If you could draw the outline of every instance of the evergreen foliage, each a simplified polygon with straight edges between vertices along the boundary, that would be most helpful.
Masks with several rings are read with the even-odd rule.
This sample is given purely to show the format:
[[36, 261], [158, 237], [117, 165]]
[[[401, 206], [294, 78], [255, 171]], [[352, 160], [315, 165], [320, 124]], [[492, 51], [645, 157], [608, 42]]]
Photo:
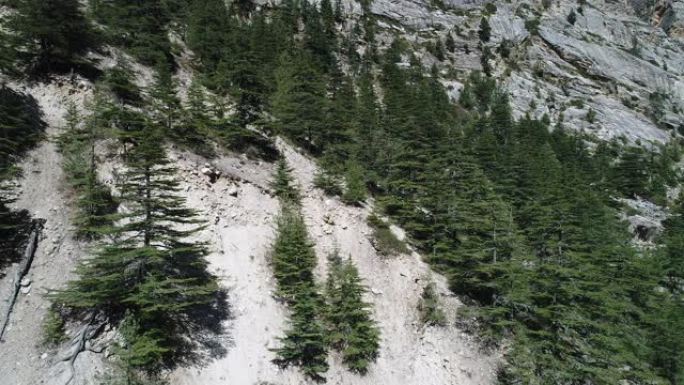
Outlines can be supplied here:
[[322, 145], [321, 139], [326, 124], [325, 113], [327, 109], [327, 104], [325, 84], [320, 74], [303, 53], [298, 53], [293, 56], [288, 53], [281, 55], [276, 76], [276, 88], [271, 101], [272, 111], [277, 120], [278, 130], [290, 137], [298, 144], [315, 153], [320, 154]]
[[105, 74], [104, 83], [108, 90], [115, 95], [118, 100], [123, 104], [138, 105], [142, 102], [141, 91], [133, 81], [132, 71], [124, 61], [124, 63], [120, 63]]
[[446, 316], [439, 302], [439, 298], [434, 284], [433, 282], [429, 282], [424, 286], [418, 306], [418, 310], [420, 314], [421, 321], [425, 324], [431, 326], [445, 326], [447, 321]]
[[83, 69], [84, 65], [83, 55], [89, 50], [97, 47], [99, 38], [80, 8], [80, 2], [76, 0], [20, 0], [15, 2], [16, 12], [8, 22], [8, 26], [14, 33], [11, 37], [17, 50], [17, 55], [29, 68], [29, 72], [36, 74], [56, 73], [65, 73], [75, 69]]
[[327, 195], [335, 196], [336, 195], [341, 195], [343, 191], [339, 181], [336, 177], [325, 170], [321, 170], [315, 175], [313, 183], [315, 187], [322, 189]]
[[171, 20], [167, 1], [161, 0], [89, 0], [90, 9], [96, 21], [105, 26], [105, 38], [110, 43], [124, 48], [145, 65], [155, 66], [160, 62], [173, 67], [173, 58], [171, 54], [171, 44], [168, 38], [168, 24]]
[[309, 239], [305, 223], [295, 207], [286, 206], [278, 220], [277, 236], [273, 247], [272, 262], [275, 277], [278, 283], [278, 296], [291, 303], [296, 302], [297, 294], [301, 292], [308, 287], [314, 287], [313, 270], [316, 264], [316, 258], [312, 243]]
[[405, 243], [399, 240], [390, 229], [389, 224], [380, 219], [376, 214], [370, 214], [367, 220], [368, 224], [373, 228], [373, 244], [376, 250], [380, 255], [387, 256], [395, 255], [405, 253], [409, 251]]
[[366, 189], [365, 187], [363, 171], [360, 165], [354, 160], [347, 161], [347, 169], [345, 175], [345, 190], [342, 198], [346, 203], [353, 204], [361, 204], [366, 198]]
[[[440, 83], [437, 67], [429, 73], [399, 38], [379, 52], [370, 1], [361, 1], [362, 17], [344, 38], [335, 34], [342, 20], [340, 3], [285, 1], [278, 7], [257, 9], [242, 0], [227, 7], [223, 1], [90, 1], [91, 9], [110, 41], [127, 49], [145, 64], [157, 66], [157, 76], [147, 99], [141, 97], [124, 65], [109, 72], [104, 82], [120, 105], [104, 103], [84, 118], [71, 109], [66, 133], [60, 141], [70, 181], [79, 193], [78, 204], [85, 220], [76, 222], [87, 233], [112, 239], [77, 269], [80, 277], [54, 298], [66, 307], [57, 311], [68, 316], [81, 312], [97, 312], [119, 327], [124, 340], [118, 351], [127, 384], [143, 382], [139, 368], [154, 373], [195, 344], [188, 332], [205, 327], [196, 316], [218, 311], [216, 279], [206, 272], [205, 246], [185, 240], [201, 227], [192, 210], [185, 209], [162, 144], [164, 136], [209, 154], [208, 137], [239, 151], [257, 147], [259, 153], [275, 153], [269, 141], [252, 128], [273, 129], [320, 158], [321, 171], [315, 178], [316, 185], [357, 205], [371, 192], [382, 213], [405, 229], [411, 242], [434, 268], [446, 276], [451, 290], [470, 304], [460, 316], [474, 322], [486, 342], [511, 341], [499, 377], [500, 384], [681, 384], [683, 376], [682, 236], [681, 203], [666, 222], [662, 249], [636, 251], [620, 218], [614, 197], [643, 198], [667, 205], [667, 189], [681, 183], [674, 166], [680, 157], [678, 145], [622, 146], [612, 142], [589, 146], [585, 137], [567, 132], [560, 124], [550, 132], [547, 119], [513, 118], [508, 96], [491, 77], [491, 29], [487, 17], [481, 18], [478, 32], [484, 76], [475, 70], [465, 80], [457, 108], [451, 104]], [[354, 265], [333, 255], [324, 296], [313, 281], [316, 258], [299, 206], [299, 195], [284, 159], [278, 163], [272, 188], [283, 204], [271, 261], [279, 295], [292, 310], [288, 329], [275, 353], [277, 365], [297, 365], [314, 381], [324, 381], [328, 348], [339, 349], [348, 368], [363, 375], [378, 354], [379, 332], [363, 299], [364, 290]], [[91, 31], [75, 1], [18, 1], [16, 44], [0, 47], [10, 55], [0, 66], [10, 67], [14, 55], [27, 59], [35, 69], [45, 72], [74, 68], [97, 40], [80, 39]], [[43, 126], [30, 104], [4, 88], [0, 90], [0, 170], [3, 178], [12, 174], [14, 160], [40, 137]], [[94, 142], [104, 131], [117, 137], [124, 148], [126, 172], [119, 188], [124, 210], [114, 213], [95, 177]], [[187, 46], [196, 53], [200, 74], [189, 91], [187, 105], [177, 98], [169, 29], [187, 24]], [[369, 216], [379, 254], [389, 255], [408, 251], [381, 219]], [[425, 324], [442, 325], [446, 320], [433, 284], [425, 285], [418, 309]], [[0, 240], [17, 245], [15, 220], [5, 197], [0, 202]], [[440, 61], [456, 49], [452, 34], [428, 47]], [[37, 23], [57, 2], [65, 4], [59, 24]], [[224, 99], [234, 101], [235, 116], [224, 116]], [[538, 32], [539, 19], [529, 19], [524, 25], [533, 34]], [[208, 104], [200, 83], [216, 96]], [[574, 9], [566, 19], [575, 23]]]
[[60, 343], [66, 339], [66, 336], [64, 328], [64, 321], [60, 314], [54, 309], [49, 309], [45, 318], [43, 321], [43, 343], [46, 345], [50, 345], [54, 346]]
[[376, 324], [371, 317], [371, 305], [363, 301], [363, 296], [366, 291], [361, 282], [358, 272], [351, 259], [342, 260], [336, 252], [329, 256], [328, 277], [326, 285], [326, 299], [327, 303], [326, 322], [328, 329], [329, 342], [333, 348], [339, 350], [342, 354], [343, 361], [349, 370], [361, 374], [366, 374], [371, 363], [375, 361], [378, 356], [380, 332]]
[[324, 326], [320, 316], [322, 300], [313, 286], [303, 286], [295, 296], [291, 307], [292, 313], [290, 317], [289, 326], [285, 337], [280, 339], [282, 345], [274, 351], [278, 357], [273, 361], [284, 368], [290, 365], [297, 365], [307, 377], [317, 382], [325, 382], [323, 375], [328, 369], [326, 336]]
[[78, 212], [74, 220], [77, 235], [89, 239], [100, 237], [100, 229], [110, 225], [112, 221], [109, 216], [116, 211], [117, 206], [108, 188], [97, 180], [97, 170], [96, 141], [102, 136], [102, 132], [106, 126], [106, 120], [103, 116], [107, 107], [101, 95], [97, 95], [92, 105], [91, 115], [83, 120], [74, 103], [68, 104], [66, 119], [67, 125], [64, 131], [58, 138], [58, 147], [63, 156], [63, 168], [67, 176], [67, 180], [77, 194], [76, 204], [78, 208]]
[[489, 24], [488, 19], [487, 17], [482, 17], [480, 21], [479, 27], [478, 34], [480, 41], [485, 43], [490, 41], [491, 34], [491, 28]]
[[77, 267], [78, 279], [70, 282], [66, 289], [53, 294], [56, 302], [75, 312], [89, 311], [102, 314], [111, 322], [122, 326], [131, 336], [127, 338], [127, 350], [121, 358], [134, 368], [156, 372], [163, 362], [171, 362], [191, 353], [202, 342], [188, 338], [190, 333], [200, 327], [212, 330], [208, 322], [220, 323], [222, 307], [219, 300], [216, 278], [207, 271], [205, 244], [185, 240], [203, 228], [195, 212], [184, 207], [184, 199], [178, 195], [178, 183], [173, 177], [175, 170], [166, 157], [158, 127], [146, 120], [141, 130], [127, 133], [136, 143], [126, 157], [126, 170], [119, 186], [120, 194], [119, 200], [127, 209], [112, 216], [114, 224], [100, 230], [113, 240], [101, 246], [90, 259]]
[[290, 174], [291, 170], [284, 159], [279, 159], [271, 187], [279, 198], [284, 202], [290, 204], [299, 204], [299, 193], [297, 188], [294, 184], [293, 178]]
[[281, 159], [275, 178], [274, 187], [284, 207], [278, 220], [277, 236], [273, 247], [272, 262], [274, 275], [278, 283], [278, 295], [288, 303], [291, 310], [288, 328], [284, 337], [280, 338], [281, 346], [274, 350], [276, 357], [273, 361], [281, 367], [292, 365], [299, 366], [306, 376], [317, 382], [325, 382], [324, 373], [328, 370], [327, 357], [327, 345], [322, 315], [325, 302], [318, 292], [314, 280], [313, 273], [316, 263], [316, 256], [303, 219], [299, 211], [298, 202], [298, 193], [292, 184], [285, 161]]

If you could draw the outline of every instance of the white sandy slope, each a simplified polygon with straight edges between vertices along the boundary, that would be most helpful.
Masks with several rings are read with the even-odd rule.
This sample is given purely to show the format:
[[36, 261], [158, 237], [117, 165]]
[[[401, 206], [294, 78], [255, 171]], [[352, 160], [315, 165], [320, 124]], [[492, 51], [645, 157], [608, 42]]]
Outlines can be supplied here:
[[[282, 141], [278, 144], [286, 158], [303, 193], [303, 211], [318, 257], [317, 275], [321, 283], [325, 273], [326, 255], [337, 247], [343, 256], [351, 256], [367, 286], [374, 292], [366, 298], [373, 304], [374, 316], [382, 330], [380, 357], [366, 376], [355, 375], [344, 369], [339, 356], [331, 354], [327, 383], [336, 385], [367, 384], [440, 385], [451, 384], [489, 384], [493, 382], [497, 358], [482, 353], [471, 339], [453, 325], [443, 328], [425, 328], [419, 323], [416, 307], [425, 279], [430, 276], [429, 268], [416, 253], [388, 258], [379, 257], [369, 242], [371, 231], [365, 221], [371, 209], [346, 206], [337, 199], [328, 198], [311, 186], [316, 164]], [[201, 159], [190, 160], [186, 156], [178, 161], [189, 189], [187, 195], [190, 206], [205, 212], [208, 217], [218, 218], [210, 233], [217, 251], [209, 257], [213, 269], [221, 273], [222, 283], [229, 288], [233, 319], [226, 323], [230, 341], [228, 354], [203, 367], [179, 369], [171, 375], [171, 385], [267, 384], [310, 384], [296, 369], [281, 370], [271, 362], [275, 355], [269, 349], [276, 347], [286, 325], [287, 309], [272, 298], [275, 285], [268, 261], [274, 230], [274, 223], [279, 209], [277, 201], [257, 186], [266, 187], [264, 174], [273, 167], [246, 162], [243, 168], [253, 173], [254, 184], [238, 184], [238, 197], [229, 197], [230, 181], [222, 179], [212, 186], [202, 182], [203, 176], [192, 173], [203, 163]], [[452, 322], [459, 303], [453, 296], [441, 295]], [[440, 292], [447, 293], [445, 279], [433, 275]], [[227, 159], [215, 163], [225, 172]], [[236, 169], [229, 170], [233, 176]]]
[[[60, 351], [42, 346], [42, 325], [49, 303], [44, 296], [48, 289], [61, 288], [70, 277], [77, 262], [87, 254], [87, 246], [74, 240], [70, 220], [73, 213], [70, 208], [73, 195], [66, 185], [61, 167], [61, 156], [51, 140], [63, 126], [66, 101], [71, 100], [81, 106], [88, 91], [76, 88], [73, 84], [56, 82], [48, 85], [37, 84], [27, 87], [10, 86], [18, 91], [25, 92], [34, 96], [42, 109], [47, 127], [48, 139], [29, 153], [21, 164], [23, 175], [19, 179], [18, 200], [13, 206], [18, 209], [27, 209], [33, 217], [46, 219], [46, 223], [28, 276], [32, 282], [29, 294], [20, 294], [14, 308], [9, 326], [0, 345], [0, 383], [10, 385], [64, 384], [69, 375], [68, 366], [59, 359]], [[86, 352], [79, 357], [75, 364], [78, 376], [72, 381], [73, 385], [90, 384], [100, 368], [99, 360], [94, 353]], [[10, 293], [10, 289], [17, 266], [9, 267], [6, 277], [0, 280], [0, 306], [3, 316]], [[71, 335], [77, 330], [67, 330]]]
[[[207, 161], [193, 154], [173, 150], [169, 152], [179, 169], [179, 177], [189, 206], [198, 210], [210, 225], [198, 237], [210, 243], [209, 265], [220, 277], [222, 285], [228, 289], [232, 318], [226, 321], [226, 334], [222, 338], [228, 353], [202, 366], [178, 369], [169, 375], [170, 385], [207, 385], [310, 384], [295, 367], [282, 371], [270, 361], [275, 357], [270, 349], [275, 348], [286, 327], [287, 308], [273, 298], [275, 283], [268, 261], [280, 204], [267, 192], [274, 165], [228, 155], [211, 162], [225, 173], [223, 178], [211, 185], [199, 171]], [[316, 164], [281, 141], [280, 145], [303, 192], [303, 210], [319, 259], [317, 274], [321, 283], [325, 273], [326, 254], [337, 246], [343, 256], [352, 256], [367, 286], [375, 293], [368, 296], [382, 331], [381, 355], [366, 377], [345, 371], [338, 356], [330, 355], [331, 368], [327, 375], [329, 384], [402, 384], [406, 385], [487, 384], [493, 382], [496, 358], [479, 352], [477, 345], [456, 327], [424, 328], [418, 321], [416, 305], [429, 270], [417, 254], [384, 258], [377, 255], [369, 240], [371, 232], [365, 221], [370, 209], [345, 206], [339, 200], [328, 198], [311, 186]], [[74, 241], [71, 225], [73, 194], [66, 185], [60, 165], [61, 157], [52, 142], [46, 141], [28, 154], [22, 165], [24, 170], [16, 208], [27, 208], [35, 217], [47, 219], [46, 228], [29, 275], [33, 283], [29, 295], [20, 293], [4, 343], [0, 343], [0, 385], [63, 385], [69, 374], [68, 366], [58, 358], [64, 349], [47, 349], [41, 345], [41, 325], [49, 303], [42, 295], [49, 289], [62, 288], [71, 277], [77, 262], [88, 256], [88, 245]], [[65, 101], [71, 99], [81, 106], [90, 91], [70, 85], [54, 83], [19, 89], [34, 95], [44, 112], [49, 135], [54, 136], [64, 124]], [[71, 385], [96, 385], [104, 366], [104, 355], [85, 351], [76, 360], [76, 375]], [[460, 302], [449, 295], [443, 278], [433, 274], [451, 321]], [[0, 281], [0, 310], [4, 309], [14, 271], [14, 265]], [[101, 171], [107, 183], [114, 165], [107, 161]], [[72, 335], [79, 329], [74, 325], [67, 331]], [[229, 194], [235, 188], [238, 196]]]

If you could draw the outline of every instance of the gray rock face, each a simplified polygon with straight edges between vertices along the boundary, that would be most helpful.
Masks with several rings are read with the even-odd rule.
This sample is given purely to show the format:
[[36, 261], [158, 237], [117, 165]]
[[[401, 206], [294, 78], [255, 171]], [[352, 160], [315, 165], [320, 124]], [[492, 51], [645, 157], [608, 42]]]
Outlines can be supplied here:
[[[630, 142], [666, 142], [677, 133], [684, 133], [684, 0], [595, 0], [581, 7], [574, 1], [513, 0], [507, 2], [482, 0], [373, 0], [370, 10], [377, 18], [378, 30], [376, 35], [380, 49], [389, 46], [393, 39], [400, 37], [407, 41], [426, 68], [436, 65], [440, 68], [441, 81], [452, 100], [457, 100], [465, 78], [470, 71], [481, 69], [482, 45], [489, 47], [494, 56], [489, 62], [493, 67], [493, 75], [509, 91], [515, 116], [527, 114], [537, 118], [547, 115], [553, 124], [561, 123], [567, 128], [587, 133], [604, 140], [622, 138]], [[441, 62], [425, 49], [427, 44], [446, 39], [448, 33], [455, 42], [455, 50]], [[342, 0], [342, 8], [349, 18], [344, 30], [349, 30], [364, 11], [356, 0]], [[482, 15], [488, 18], [491, 29], [491, 40], [483, 44], [479, 40], [477, 32]], [[511, 54], [504, 58], [497, 50], [503, 44], [508, 44]], [[496, 4], [496, 12], [485, 15], [485, 3]], [[570, 11], [576, 14], [574, 25], [568, 22]], [[279, 0], [258, 0], [265, 3]]]
[[[496, 13], [487, 16], [491, 27], [491, 40], [485, 44], [494, 52], [505, 40], [511, 49], [510, 57], [505, 58], [498, 54], [490, 61], [494, 68], [493, 74], [510, 93], [514, 112], [518, 116], [529, 114], [538, 118], [547, 115], [553, 123], [562, 122], [565, 127], [590, 134], [601, 139], [623, 138], [630, 142], [667, 142], [680, 127], [684, 134], [684, 45], [673, 33], [682, 14], [683, 1], [657, 1], [629, 0], [625, 2], [598, 0], [579, 9], [577, 2], [552, 2], [546, 10], [540, 1], [496, 2]], [[481, 44], [477, 32], [486, 0], [444, 0], [440, 6], [429, 0], [374, 0], [371, 10], [380, 20], [380, 38], [385, 46], [397, 35], [410, 42], [426, 67], [436, 64], [441, 68], [442, 80], [451, 99], [457, 99], [465, 76], [469, 71], [480, 69]], [[423, 48], [427, 42], [445, 39], [448, 33], [455, 39], [456, 50], [441, 63]], [[575, 23], [571, 25], [566, 18], [572, 10], [576, 15]], [[538, 23], [537, 32], [528, 31], [535, 19]]]

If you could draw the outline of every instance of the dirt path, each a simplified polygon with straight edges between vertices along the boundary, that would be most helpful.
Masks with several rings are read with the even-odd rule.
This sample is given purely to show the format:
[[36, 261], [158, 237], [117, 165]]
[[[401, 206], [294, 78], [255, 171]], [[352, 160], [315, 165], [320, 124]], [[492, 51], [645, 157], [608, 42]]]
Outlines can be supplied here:
[[[27, 209], [33, 217], [46, 219], [45, 227], [37, 249], [31, 270], [27, 276], [31, 281], [30, 292], [20, 294], [13, 311], [4, 342], [0, 343], [0, 377], [3, 384], [22, 385], [48, 384], [62, 385], [68, 376], [66, 367], [59, 362], [56, 351], [41, 346], [42, 325], [49, 303], [43, 296], [47, 290], [61, 287], [71, 275], [75, 264], [86, 255], [86, 246], [74, 241], [70, 221], [72, 214], [69, 202], [71, 194], [66, 186], [61, 168], [61, 158], [53, 142], [46, 140], [27, 155], [21, 165], [23, 174], [19, 181], [18, 200], [12, 205], [18, 209]], [[44, 119], [48, 124], [47, 133], [49, 138], [54, 136], [62, 126], [66, 100], [71, 99], [82, 105], [83, 92], [77, 93], [68, 85], [62, 86], [53, 84], [34, 86], [20, 91], [29, 93], [36, 98], [44, 114]], [[72, 385], [90, 384], [100, 366], [96, 355], [88, 353], [80, 356], [76, 362], [77, 376]], [[0, 282], [0, 307], [4, 310], [16, 264]]]

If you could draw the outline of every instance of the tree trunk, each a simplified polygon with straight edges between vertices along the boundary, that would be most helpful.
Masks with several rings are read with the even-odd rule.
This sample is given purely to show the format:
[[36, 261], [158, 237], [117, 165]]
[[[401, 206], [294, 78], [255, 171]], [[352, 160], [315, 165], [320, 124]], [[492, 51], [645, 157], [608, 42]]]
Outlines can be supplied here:
[[21, 288], [21, 281], [25, 275], [29, 272], [34, 256], [38, 243], [38, 238], [44, 223], [44, 219], [34, 219], [31, 224], [32, 229], [28, 241], [25, 251], [22, 263], [17, 271], [15, 276], [14, 289], [9, 301], [8, 307], [1, 327], [0, 328], [0, 342], [9, 323], [9, 319]]

